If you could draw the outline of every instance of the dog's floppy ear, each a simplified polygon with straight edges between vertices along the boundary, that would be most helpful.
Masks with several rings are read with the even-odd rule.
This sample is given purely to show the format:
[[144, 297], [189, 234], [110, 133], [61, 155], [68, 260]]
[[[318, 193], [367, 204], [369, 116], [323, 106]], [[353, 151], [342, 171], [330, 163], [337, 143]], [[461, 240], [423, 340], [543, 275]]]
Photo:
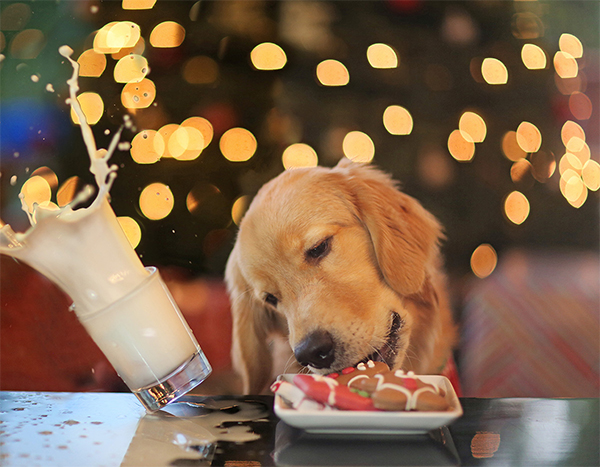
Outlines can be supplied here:
[[231, 355], [234, 368], [242, 378], [244, 394], [259, 394], [270, 380], [272, 367], [272, 357], [267, 342], [267, 336], [269, 329], [267, 318], [263, 305], [256, 300], [247, 282], [243, 276], [240, 267], [239, 249], [236, 244], [231, 253], [226, 266], [225, 276], [230, 299], [233, 322]]
[[440, 224], [417, 200], [401, 192], [390, 176], [372, 167], [353, 163], [341, 162], [336, 169], [347, 174], [350, 184], [351, 195], [359, 216], [369, 232], [373, 243], [378, 264], [385, 279], [392, 288], [403, 295], [410, 295], [420, 291], [427, 275], [427, 271], [437, 258], [440, 240], [443, 236]]

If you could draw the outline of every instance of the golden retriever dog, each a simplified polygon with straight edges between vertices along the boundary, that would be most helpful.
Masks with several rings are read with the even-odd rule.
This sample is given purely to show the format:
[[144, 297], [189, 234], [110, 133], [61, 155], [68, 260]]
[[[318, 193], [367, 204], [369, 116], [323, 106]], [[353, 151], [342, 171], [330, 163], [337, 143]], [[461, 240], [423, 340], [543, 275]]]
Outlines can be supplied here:
[[[293, 354], [300, 365], [315, 373], [326, 374], [369, 360], [385, 361], [392, 369], [412, 370], [417, 374], [438, 374], [450, 357], [457, 336], [446, 292], [439, 243], [443, 236], [440, 224], [417, 200], [401, 192], [389, 176], [371, 166], [354, 163], [346, 159], [333, 168], [303, 168], [288, 170], [264, 185], [256, 195], [242, 220], [235, 244], [227, 263], [225, 275], [231, 302], [233, 321], [232, 357], [234, 368], [242, 378], [244, 393], [261, 393], [277, 373], [301, 370], [285, 362]], [[289, 352], [282, 357], [272, 341], [277, 334], [289, 342]]]

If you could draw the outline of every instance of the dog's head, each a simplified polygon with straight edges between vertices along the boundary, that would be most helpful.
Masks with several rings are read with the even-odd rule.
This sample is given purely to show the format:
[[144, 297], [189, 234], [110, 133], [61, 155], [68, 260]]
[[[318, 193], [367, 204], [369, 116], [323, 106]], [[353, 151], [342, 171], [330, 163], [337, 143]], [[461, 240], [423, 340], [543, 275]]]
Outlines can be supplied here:
[[267, 384], [271, 369], [271, 359], [267, 342], [269, 332], [279, 329], [286, 333], [297, 361], [315, 372], [326, 373], [342, 369], [367, 359], [384, 360], [391, 367], [400, 367], [404, 361], [412, 330], [420, 319], [408, 312], [404, 302], [409, 297], [421, 296], [427, 287], [429, 271], [435, 266], [441, 232], [439, 224], [416, 200], [398, 190], [390, 178], [374, 168], [342, 161], [334, 169], [318, 168], [289, 170], [269, 182], [259, 191], [242, 220], [236, 243], [227, 264], [226, 276], [233, 314], [233, 360], [245, 383], [245, 392], [258, 392]]

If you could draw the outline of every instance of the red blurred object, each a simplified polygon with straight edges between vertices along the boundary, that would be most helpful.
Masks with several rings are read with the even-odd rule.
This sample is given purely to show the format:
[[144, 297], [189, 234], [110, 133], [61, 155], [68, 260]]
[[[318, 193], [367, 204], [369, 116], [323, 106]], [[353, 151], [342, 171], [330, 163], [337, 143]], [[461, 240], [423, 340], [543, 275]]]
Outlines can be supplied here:
[[387, 3], [390, 9], [398, 13], [410, 14], [418, 12], [422, 9], [424, 4], [423, 0], [387, 0]]
[[[79, 322], [74, 313], [68, 310], [72, 301], [50, 281], [29, 267], [5, 256], [0, 256], [0, 390], [48, 391], [128, 391], [110, 364]], [[186, 280], [167, 270], [164, 275], [167, 284], [213, 368], [213, 374], [209, 379], [231, 372], [230, 350], [231, 344], [231, 319], [228, 300], [224, 284], [217, 280]], [[219, 391], [221, 387], [213, 384], [199, 387]]]

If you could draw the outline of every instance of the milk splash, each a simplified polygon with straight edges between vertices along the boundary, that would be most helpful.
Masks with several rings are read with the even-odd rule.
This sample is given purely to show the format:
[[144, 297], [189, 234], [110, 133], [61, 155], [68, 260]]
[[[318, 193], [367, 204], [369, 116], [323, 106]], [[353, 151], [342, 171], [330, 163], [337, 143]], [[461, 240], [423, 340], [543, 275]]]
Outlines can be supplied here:
[[31, 226], [25, 233], [15, 233], [9, 225], [3, 225], [0, 231], [0, 252], [25, 262], [54, 282], [73, 299], [73, 309], [83, 325], [125, 382], [149, 411], [157, 410], [201, 383], [211, 372], [210, 366], [192, 333], [155, 268], [145, 268], [126, 237], [108, 201], [108, 194], [116, 176], [117, 165], [109, 166], [108, 161], [119, 143], [122, 127], [114, 136], [107, 150], [97, 149], [93, 133], [77, 100], [79, 64], [70, 58], [73, 52], [71, 48], [64, 46], [58, 50], [73, 66], [73, 76], [66, 82], [69, 86], [69, 104], [78, 117], [83, 138], [90, 161], [90, 171], [94, 175], [98, 190], [97, 196], [87, 208], [73, 209], [93, 196], [93, 188], [88, 186], [65, 207], [57, 209], [34, 204], [31, 215], [22, 195], [21, 202], [24, 211], [28, 213]]
[[73, 51], [69, 46], [61, 46], [59, 53], [69, 60], [73, 68], [73, 75], [67, 82], [69, 89], [68, 103], [78, 116], [82, 135], [90, 161], [90, 171], [94, 176], [98, 190], [97, 196], [87, 209], [74, 209], [81, 204], [90, 199], [94, 192], [92, 186], [87, 186], [67, 205], [58, 209], [36, 204], [30, 213], [23, 196], [20, 196], [23, 211], [27, 213], [31, 226], [25, 233], [15, 233], [7, 223], [0, 230], [0, 252], [21, 260], [51, 279], [72, 297], [75, 310], [91, 312], [103, 308], [133, 289], [147, 274], [137, 255], [130, 246], [108, 202], [108, 194], [116, 176], [117, 165], [109, 166], [108, 162], [118, 144], [122, 129], [115, 133], [108, 150], [98, 150], [92, 131], [77, 100], [79, 64], [71, 58]]

